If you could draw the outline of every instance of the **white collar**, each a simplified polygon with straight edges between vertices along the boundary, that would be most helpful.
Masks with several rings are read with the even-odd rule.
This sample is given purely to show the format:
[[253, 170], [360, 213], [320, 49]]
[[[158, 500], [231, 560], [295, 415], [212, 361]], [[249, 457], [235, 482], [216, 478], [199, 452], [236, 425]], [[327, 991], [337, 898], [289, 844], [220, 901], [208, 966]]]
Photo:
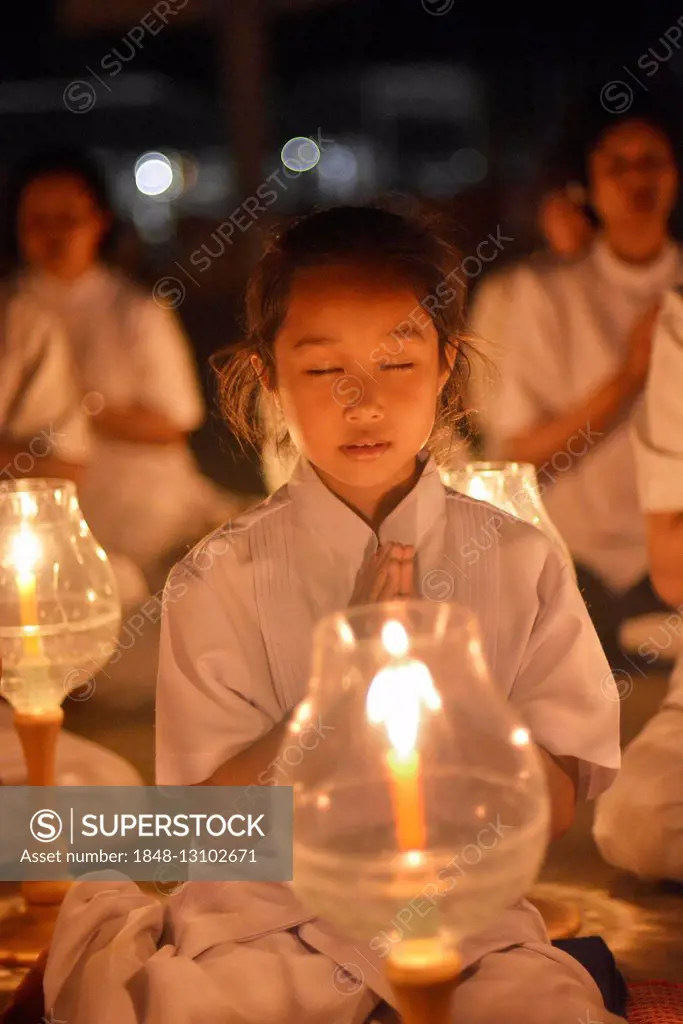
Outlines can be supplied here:
[[615, 283], [629, 290], [646, 293], [666, 288], [676, 279], [681, 263], [681, 252], [678, 246], [670, 239], [666, 241], [660, 253], [649, 263], [640, 265], [627, 263], [614, 253], [604, 236], [599, 236], [595, 242], [589, 256], [600, 274]]
[[21, 279], [32, 293], [49, 302], [66, 307], [72, 307], [91, 300], [97, 296], [103, 284], [111, 278], [111, 271], [103, 264], [96, 264], [80, 277], [73, 281], [64, 281], [41, 272], [33, 271], [28, 271], [23, 274]]
[[[349, 554], [364, 552], [368, 545], [376, 536], [372, 528], [362, 518], [335, 495], [322, 481], [308, 461], [301, 455], [287, 485], [289, 497], [293, 500], [296, 521], [306, 530], [315, 532], [330, 548], [341, 549]], [[377, 536], [380, 543], [393, 542], [417, 546], [434, 523], [445, 514], [446, 494], [437, 463], [426, 451], [418, 456], [425, 464], [417, 483], [382, 523]]]

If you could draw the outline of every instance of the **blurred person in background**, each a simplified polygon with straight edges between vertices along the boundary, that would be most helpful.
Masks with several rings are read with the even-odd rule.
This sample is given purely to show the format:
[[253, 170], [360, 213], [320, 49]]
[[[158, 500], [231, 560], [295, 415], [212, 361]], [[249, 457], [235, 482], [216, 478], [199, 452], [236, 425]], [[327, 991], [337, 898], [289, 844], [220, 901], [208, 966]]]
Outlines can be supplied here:
[[84, 152], [50, 150], [37, 155], [16, 172], [11, 204], [12, 230], [21, 267], [17, 284], [24, 298], [57, 317], [65, 327], [93, 432], [93, 458], [79, 486], [83, 512], [102, 547], [130, 558], [149, 576], [162, 569], [181, 546], [192, 542], [242, 508], [245, 501], [219, 490], [199, 471], [188, 442], [188, 435], [202, 424], [205, 412], [196, 370], [187, 339], [176, 314], [103, 261], [104, 247], [113, 225], [113, 215], [103, 177], [97, 165]]
[[[634, 439], [638, 469], [639, 495], [646, 517], [650, 570], [654, 586], [668, 604], [675, 608], [660, 627], [652, 631], [643, 651], [647, 654], [661, 648], [679, 647], [683, 626], [683, 384], [683, 288], [668, 292], [656, 328], [650, 369], [643, 406], [635, 418]], [[680, 653], [661, 707], [624, 751], [622, 769], [612, 786], [598, 799], [593, 834], [604, 858], [616, 866], [645, 879], [683, 880], [683, 657]], [[635, 820], [639, 829], [630, 827]]]
[[80, 485], [90, 453], [88, 424], [80, 403], [80, 395], [67, 343], [59, 324], [38, 308], [7, 282], [0, 293], [0, 483], [24, 477], [49, 477], [71, 479]]
[[580, 258], [591, 245], [595, 233], [592, 221], [585, 207], [585, 190], [576, 182], [564, 186], [550, 189], [541, 196], [537, 212], [537, 230], [540, 237], [540, 245], [530, 258], [492, 272], [484, 278], [474, 292], [468, 313], [468, 325], [486, 358], [473, 364], [469, 388], [469, 402], [474, 421], [482, 427], [489, 417], [489, 407], [497, 398], [500, 388], [499, 361], [504, 350], [510, 305], [515, 295], [518, 281], [528, 268], [550, 265]]
[[549, 514], [567, 542], [576, 564], [579, 583], [612, 666], [619, 667], [624, 659], [618, 635], [623, 622], [663, 608], [649, 580], [643, 516], [638, 504], [634, 460], [629, 431], [632, 413], [646, 380], [655, 314], [665, 292], [683, 275], [683, 255], [669, 235], [669, 220], [676, 201], [679, 177], [667, 112], [655, 105], [649, 94], [620, 118], [601, 110], [594, 120], [584, 118], [584, 161], [590, 204], [601, 225], [595, 241], [583, 259], [561, 266], [529, 268], [517, 281], [516, 292], [509, 307], [500, 399], [489, 410], [490, 452], [494, 457], [535, 464]]

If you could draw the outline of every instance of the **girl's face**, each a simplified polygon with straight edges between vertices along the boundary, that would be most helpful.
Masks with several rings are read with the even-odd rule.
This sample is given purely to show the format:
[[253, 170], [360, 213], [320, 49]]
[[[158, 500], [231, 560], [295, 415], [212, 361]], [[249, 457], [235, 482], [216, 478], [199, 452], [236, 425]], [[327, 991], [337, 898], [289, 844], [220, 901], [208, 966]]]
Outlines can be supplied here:
[[434, 424], [438, 392], [450, 374], [440, 364], [437, 330], [408, 285], [393, 283], [373, 270], [339, 266], [323, 266], [297, 272], [292, 283], [286, 317], [275, 341], [276, 393], [294, 442], [334, 491], [359, 507], [408, 481], [415, 474], [416, 456], [428, 440]]
[[83, 274], [97, 261], [103, 237], [110, 223], [110, 216], [100, 209], [85, 183], [76, 176], [68, 174], [54, 174], [34, 179], [24, 189], [20, 198], [17, 222], [19, 244], [23, 258], [31, 268], [64, 280], [74, 280]]
[[592, 204], [608, 232], [612, 228], [631, 228], [635, 233], [651, 225], [665, 227], [676, 200], [678, 181], [677, 170], [670, 142], [662, 132], [647, 123], [635, 121], [620, 125], [604, 135], [591, 155], [589, 164]]

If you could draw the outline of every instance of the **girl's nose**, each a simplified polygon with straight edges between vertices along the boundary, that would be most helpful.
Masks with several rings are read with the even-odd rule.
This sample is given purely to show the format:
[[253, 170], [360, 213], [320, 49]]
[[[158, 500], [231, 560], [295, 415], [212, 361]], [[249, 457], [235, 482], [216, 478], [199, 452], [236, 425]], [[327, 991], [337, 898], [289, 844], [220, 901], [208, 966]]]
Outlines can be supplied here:
[[352, 396], [354, 400], [345, 405], [345, 418], [350, 422], [374, 422], [382, 419], [384, 415], [383, 404], [379, 387], [371, 380], [364, 381], [359, 378], [355, 381], [356, 385]]

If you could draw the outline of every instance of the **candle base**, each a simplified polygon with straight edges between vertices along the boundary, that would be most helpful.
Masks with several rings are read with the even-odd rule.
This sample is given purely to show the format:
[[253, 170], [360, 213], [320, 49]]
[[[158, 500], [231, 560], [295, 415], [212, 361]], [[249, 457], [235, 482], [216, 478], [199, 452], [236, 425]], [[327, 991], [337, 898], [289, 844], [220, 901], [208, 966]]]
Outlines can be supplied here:
[[0, 967], [11, 969], [31, 967], [50, 943], [59, 909], [57, 905], [50, 905], [27, 903], [17, 896], [17, 888], [7, 883], [0, 883]]
[[24, 881], [20, 883], [20, 894], [28, 906], [59, 906], [73, 884], [74, 879], [61, 879], [57, 880], [38, 880]]
[[460, 975], [460, 961], [456, 953], [446, 953], [438, 942], [427, 940], [415, 940], [415, 956], [410, 956], [410, 951], [406, 950], [404, 955], [390, 956], [387, 961], [386, 969], [387, 977], [397, 997], [398, 1008], [404, 1024], [451, 1024], [451, 1000]]

